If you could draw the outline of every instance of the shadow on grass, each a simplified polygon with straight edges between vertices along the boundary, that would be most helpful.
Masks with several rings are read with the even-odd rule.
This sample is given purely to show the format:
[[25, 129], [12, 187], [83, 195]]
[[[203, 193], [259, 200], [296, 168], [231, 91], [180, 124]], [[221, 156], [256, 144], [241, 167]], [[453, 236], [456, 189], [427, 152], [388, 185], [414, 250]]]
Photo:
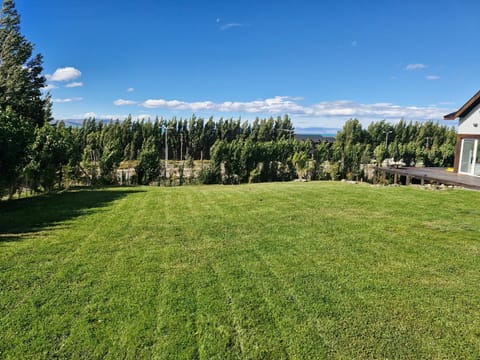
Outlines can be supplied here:
[[133, 193], [143, 192], [143, 190], [131, 188], [119, 188], [117, 189], [83, 189], [58, 193], [48, 194], [30, 198], [7, 201], [0, 202], [0, 243], [19, 240], [26, 234], [43, 230], [54, 226], [62, 222], [85, 214], [96, 209], [104, 207], [114, 201]]

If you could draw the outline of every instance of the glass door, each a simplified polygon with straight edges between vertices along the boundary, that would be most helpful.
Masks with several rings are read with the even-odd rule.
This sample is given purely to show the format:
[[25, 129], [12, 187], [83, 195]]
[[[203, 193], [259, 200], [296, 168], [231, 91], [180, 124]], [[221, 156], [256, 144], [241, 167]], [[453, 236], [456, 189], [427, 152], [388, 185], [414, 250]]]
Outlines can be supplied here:
[[480, 151], [479, 140], [476, 140], [476, 155], [474, 163], [474, 175], [476, 176], [480, 176]]
[[480, 161], [480, 156], [477, 156], [477, 140], [473, 139], [463, 139], [462, 144], [460, 162], [460, 168], [458, 172], [471, 175], [480, 175], [480, 165], [476, 160]]
[[470, 174], [472, 173], [474, 152], [475, 142], [475, 140], [471, 139], [463, 139], [462, 144], [461, 156], [460, 163], [460, 172], [463, 173]]

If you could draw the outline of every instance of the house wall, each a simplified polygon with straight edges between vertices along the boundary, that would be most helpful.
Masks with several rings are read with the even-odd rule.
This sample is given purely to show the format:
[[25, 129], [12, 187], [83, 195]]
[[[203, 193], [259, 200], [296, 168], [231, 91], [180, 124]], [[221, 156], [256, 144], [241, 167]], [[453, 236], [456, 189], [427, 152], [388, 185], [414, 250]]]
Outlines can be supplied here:
[[[471, 111], [464, 117], [460, 118], [459, 122], [458, 133], [459, 135], [468, 134], [476, 135], [480, 135], [480, 103]], [[478, 126], [474, 126], [475, 123]]]

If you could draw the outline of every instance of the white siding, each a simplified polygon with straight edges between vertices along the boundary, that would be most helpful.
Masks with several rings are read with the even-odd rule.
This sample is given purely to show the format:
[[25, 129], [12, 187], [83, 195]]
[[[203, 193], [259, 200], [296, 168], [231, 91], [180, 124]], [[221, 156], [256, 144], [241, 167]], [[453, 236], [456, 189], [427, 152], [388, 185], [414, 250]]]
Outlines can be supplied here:
[[[464, 117], [460, 118], [458, 130], [458, 134], [467, 134], [480, 135], [480, 103], [471, 111]], [[478, 126], [474, 126], [475, 123]]]

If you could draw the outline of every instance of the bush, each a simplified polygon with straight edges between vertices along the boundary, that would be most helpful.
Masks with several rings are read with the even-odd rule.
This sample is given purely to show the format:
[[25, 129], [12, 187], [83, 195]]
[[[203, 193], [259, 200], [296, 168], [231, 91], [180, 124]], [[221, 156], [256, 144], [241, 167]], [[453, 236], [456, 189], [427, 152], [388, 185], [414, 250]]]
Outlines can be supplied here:
[[200, 170], [198, 178], [199, 179], [199, 183], [204, 184], [216, 184], [220, 183], [221, 178], [220, 177], [220, 170], [216, 167], [214, 165], [210, 164]]

